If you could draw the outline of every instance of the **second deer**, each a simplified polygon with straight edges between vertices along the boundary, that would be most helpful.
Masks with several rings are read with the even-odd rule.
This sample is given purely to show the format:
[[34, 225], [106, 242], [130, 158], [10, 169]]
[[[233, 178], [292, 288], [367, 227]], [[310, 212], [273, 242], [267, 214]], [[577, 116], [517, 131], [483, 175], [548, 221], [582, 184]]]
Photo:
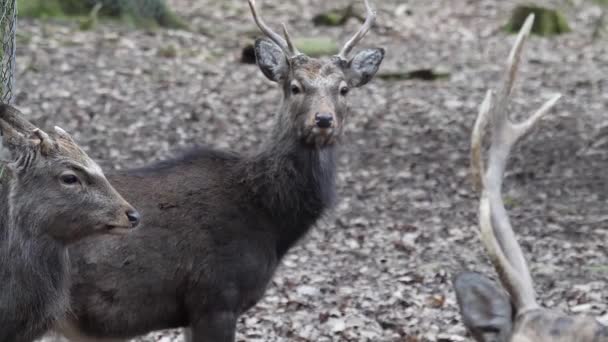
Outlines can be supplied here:
[[[530, 32], [535, 17], [530, 16], [525, 23], [510, 54], [504, 83], [495, 102], [490, 90], [481, 106], [472, 134], [472, 169], [476, 185], [480, 191], [479, 220], [481, 239], [497, 271], [504, 289], [481, 274], [469, 272], [461, 274], [455, 278], [454, 285], [463, 320], [476, 341], [485, 342], [608, 342], [608, 327], [601, 325], [595, 318], [582, 316], [575, 317], [543, 308], [537, 302], [531, 275], [521, 249], [514, 234], [501, 194], [502, 180], [509, 154], [514, 144], [531, 130], [535, 125], [554, 105], [560, 96], [553, 97], [528, 119], [520, 123], [513, 123], [509, 117], [507, 106], [512, 90], [524, 43]], [[491, 144], [489, 148], [488, 168], [484, 170], [482, 141], [485, 128], [489, 125]]]
[[68, 310], [69, 264], [67, 245], [83, 237], [95, 234], [121, 234], [138, 224], [139, 215], [130, 204], [125, 201], [108, 182], [98, 165], [85, 154], [65, 131], [57, 127], [54, 132], [48, 134], [26, 121], [16, 109], [7, 105], [0, 105], [0, 132], [2, 136], [2, 151], [8, 159], [0, 161], [0, 342], [29, 342], [43, 334], [58, 320], [64, 317]]
[[152, 165], [143, 169], [126, 171], [109, 177], [113, 184], [141, 209], [144, 219], [141, 228], [123, 239], [100, 237], [88, 239], [70, 249], [70, 255], [74, 261], [71, 300], [73, 314], [57, 328], [74, 342], [129, 338], [155, 330], [189, 326], [192, 340], [200, 342], [230, 342], [234, 341], [237, 318], [261, 299], [269, 282], [281, 260], [292, 246], [313, 227], [334, 202], [337, 149], [348, 114], [348, 95], [351, 89], [363, 86], [371, 80], [383, 60], [384, 50], [377, 48], [363, 50], [349, 57], [353, 49], [370, 29], [376, 15], [366, 0], [367, 19], [361, 28], [345, 45], [340, 54], [327, 58], [312, 58], [299, 52], [284, 29], [284, 38], [271, 30], [259, 16], [254, 0], [248, 2], [254, 19], [266, 37], [255, 41], [255, 52], [258, 66], [265, 76], [279, 85], [283, 95], [270, 139], [254, 155], [242, 156], [231, 152], [207, 149], [197, 149], [182, 157]]

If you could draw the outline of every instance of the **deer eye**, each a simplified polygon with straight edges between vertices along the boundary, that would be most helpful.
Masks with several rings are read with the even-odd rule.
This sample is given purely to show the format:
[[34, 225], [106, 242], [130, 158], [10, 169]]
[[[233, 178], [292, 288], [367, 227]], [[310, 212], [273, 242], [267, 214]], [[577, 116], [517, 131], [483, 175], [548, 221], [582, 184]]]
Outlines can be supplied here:
[[340, 95], [345, 96], [347, 95], [350, 89], [346, 83], [344, 82], [343, 81], [340, 85], [339, 89]]
[[60, 177], [61, 182], [64, 184], [68, 185], [72, 185], [80, 183], [80, 182], [79, 178], [75, 175], [71, 173], [65, 173], [67, 174], [62, 174]]
[[293, 81], [290, 86], [291, 93], [294, 95], [300, 94], [302, 90], [301, 89], [301, 88], [297, 82]]
[[350, 90], [348, 86], [344, 86], [340, 88], [340, 93], [342, 96], [346, 96], [348, 94], [349, 90]]

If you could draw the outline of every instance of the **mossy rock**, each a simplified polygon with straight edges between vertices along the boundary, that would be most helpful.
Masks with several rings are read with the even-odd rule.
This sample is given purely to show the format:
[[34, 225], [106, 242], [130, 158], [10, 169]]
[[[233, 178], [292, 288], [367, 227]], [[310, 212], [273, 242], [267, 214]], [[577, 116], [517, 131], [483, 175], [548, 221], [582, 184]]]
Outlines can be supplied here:
[[161, 57], [168, 58], [174, 58], [178, 56], [178, 50], [176, 46], [171, 44], [169, 45], [158, 48], [157, 55]]
[[334, 55], [339, 52], [339, 47], [336, 42], [329, 38], [321, 37], [317, 37], [313, 38], [298, 38], [293, 41], [297, 49], [304, 54], [311, 57], [317, 57]]
[[535, 21], [532, 29], [532, 33], [542, 36], [548, 36], [566, 33], [572, 31], [564, 15], [559, 12], [559, 11], [534, 5], [522, 5], [515, 8], [513, 12], [510, 20], [506, 27], [507, 32], [518, 33], [527, 18], [530, 14], [535, 14]]
[[133, 24], [136, 26], [157, 26], [169, 28], [183, 29], [187, 29], [188, 25], [179, 18], [168, 6], [164, 0], [18, 0], [19, 15], [27, 17], [42, 18], [60, 17], [60, 18], [77, 16], [76, 17], [88, 16], [95, 6], [100, 4], [99, 16], [109, 18], [118, 18], [125, 22]]
[[313, 18], [313, 23], [317, 26], [343, 26], [350, 18], [355, 16], [353, 9], [353, 4], [341, 9], [336, 9], [330, 10], [326, 12], [317, 14]]
[[68, 15], [81, 15], [87, 12], [85, 1], [76, 0], [17, 0], [18, 16], [38, 18], [60, 18], [65, 17]]

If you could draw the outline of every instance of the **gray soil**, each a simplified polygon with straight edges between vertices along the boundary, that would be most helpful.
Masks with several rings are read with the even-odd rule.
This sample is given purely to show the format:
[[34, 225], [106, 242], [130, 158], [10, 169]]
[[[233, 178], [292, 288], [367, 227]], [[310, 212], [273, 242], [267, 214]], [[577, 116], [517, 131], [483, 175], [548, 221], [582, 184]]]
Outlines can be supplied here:
[[[497, 86], [513, 38], [501, 29], [515, 3], [511, 1], [473, 0], [384, 0], [375, 2], [379, 10], [378, 24], [361, 46], [383, 46], [388, 50], [381, 72], [434, 68], [448, 71], [451, 77], [434, 81], [413, 80], [391, 81], [378, 79], [351, 94], [352, 108], [339, 162], [339, 204], [285, 259], [261, 302], [238, 321], [238, 341], [461, 341], [469, 339], [459, 318], [451, 285], [452, 276], [463, 270], [476, 270], [494, 275], [476, 234], [476, 199], [468, 173], [469, 134], [479, 105], [487, 88]], [[239, 63], [241, 52], [255, 30], [245, 0], [171, 0], [174, 9], [192, 25], [194, 31], [141, 31], [104, 22], [93, 31], [80, 31], [75, 22], [20, 20], [15, 104], [43, 129], [58, 125], [75, 135], [76, 140], [107, 169], [134, 167], [167, 157], [196, 143], [245, 152], [252, 151], [269, 133], [280, 96], [278, 89], [253, 65]], [[592, 42], [591, 35], [601, 9], [588, 3], [553, 1], [565, 13], [575, 32], [552, 39], [533, 37], [528, 44], [511, 110], [517, 116], [529, 114], [554, 92], [565, 94], [555, 109], [513, 153], [506, 177], [505, 196], [515, 229], [531, 267], [539, 297], [546, 306], [570, 312], [593, 314], [608, 322], [608, 210], [606, 206], [608, 191], [608, 107], [608, 37]], [[338, 28], [315, 28], [310, 19], [321, 10], [347, 5], [347, 1], [298, 0], [277, 2], [258, 0], [268, 23], [286, 22], [295, 37], [327, 35], [343, 43], [360, 25], [355, 19]], [[151, 334], [136, 341], [183, 341], [178, 330]]]

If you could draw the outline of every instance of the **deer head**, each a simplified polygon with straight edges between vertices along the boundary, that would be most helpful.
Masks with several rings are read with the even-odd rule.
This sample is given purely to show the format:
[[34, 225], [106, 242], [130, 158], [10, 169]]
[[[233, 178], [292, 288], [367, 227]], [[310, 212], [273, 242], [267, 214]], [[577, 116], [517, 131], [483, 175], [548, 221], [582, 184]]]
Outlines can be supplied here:
[[0, 105], [0, 131], [5, 158], [8, 154], [8, 159], [0, 162], [2, 173], [0, 185], [4, 191], [8, 191], [9, 225], [24, 230], [33, 229], [29, 233], [34, 236], [47, 235], [63, 244], [82, 237], [96, 233], [122, 233], [138, 224], [140, 216], [131, 205], [125, 201], [109, 183], [100, 168], [73, 140], [69, 134], [59, 127], [55, 127], [54, 132], [48, 134], [26, 121], [16, 109], [7, 105]]
[[[477, 341], [484, 342], [494, 341], [501, 342], [556, 342], [577, 341], [581, 342], [608, 341], [608, 328], [600, 325], [598, 321], [590, 317], [572, 317], [540, 307], [536, 300], [532, 278], [521, 249], [516, 239], [501, 197], [502, 179], [509, 154], [514, 144], [522, 137], [555, 105], [560, 95], [554, 96], [526, 120], [519, 123], [511, 122], [507, 108], [507, 102], [511, 94], [524, 43], [530, 32], [535, 17], [529, 16], [519, 34], [509, 57], [504, 83], [494, 104], [492, 90], [488, 92], [481, 106], [472, 134], [471, 160], [474, 179], [477, 188], [480, 192], [479, 217], [481, 239], [500, 278], [503, 288], [481, 274], [467, 272], [456, 277], [454, 283], [457, 298], [464, 323]], [[484, 132], [489, 123], [491, 144], [488, 151], [488, 168], [484, 169], [482, 140]]]
[[271, 30], [259, 16], [254, 0], [248, 0], [254, 20], [266, 37], [255, 41], [255, 53], [258, 66], [267, 78], [280, 84], [283, 91], [283, 104], [279, 119], [279, 129], [286, 134], [298, 136], [305, 144], [315, 147], [331, 146], [341, 134], [348, 108], [346, 99], [350, 89], [365, 85], [376, 73], [384, 57], [384, 50], [380, 48], [366, 49], [349, 58], [350, 52], [372, 27], [376, 16], [369, 3], [365, 0], [367, 15], [365, 22], [358, 32], [346, 43], [339, 54], [326, 59], [311, 58], [299, 52], [291, 40], [285, 25], [283, 25], [283, 37]]

